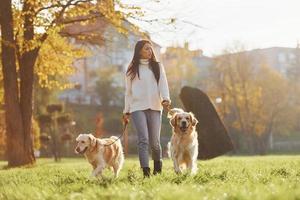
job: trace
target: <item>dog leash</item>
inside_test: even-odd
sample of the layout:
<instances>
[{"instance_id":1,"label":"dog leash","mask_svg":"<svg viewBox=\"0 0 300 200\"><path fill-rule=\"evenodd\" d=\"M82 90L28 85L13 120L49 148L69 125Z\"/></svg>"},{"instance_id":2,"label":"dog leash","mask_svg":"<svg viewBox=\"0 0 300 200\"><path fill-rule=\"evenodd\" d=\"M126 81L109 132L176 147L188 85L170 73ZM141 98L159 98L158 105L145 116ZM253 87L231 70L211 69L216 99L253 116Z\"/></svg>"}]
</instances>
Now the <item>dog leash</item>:
<instances>
[{"instance_id":1,"label":"dog leash","mask_svg":"<svg viewBox=\"0 0 300 200\"><path fill-rule=\"evenodd\" d=\"M113 144L118 141L121 137L123 137L126 131L129 121L127 119L123 124L123 130L121 135L111 143L110 144L106 144L103 146L109 146ZM166 106L167 113L171 110L170 105L167 107Z\"/></svg>"},{"instance_id":2,"label":"dog leash","mask_svg":"<svg viewBox=\"0 0 300 200\"><path fill-rule=\"evenodd\" d=\"M121 137L123 137L126 132L127 127L128 125L128 121L127 121L123 123L123 130L121 135L111 143L109 144L104 144L104 146L109 146L113 144L118 141Z\"/></svg>"},{"instance_id":3,"label":"dog leash","mask_svg":"<svg viewBox=\"0 0 300 200\"><path fill-rule=\"evenodd\" d=\"M167 113L171 110L171 107L169 105L166 109Z\"/></svg>"}]
</instances>

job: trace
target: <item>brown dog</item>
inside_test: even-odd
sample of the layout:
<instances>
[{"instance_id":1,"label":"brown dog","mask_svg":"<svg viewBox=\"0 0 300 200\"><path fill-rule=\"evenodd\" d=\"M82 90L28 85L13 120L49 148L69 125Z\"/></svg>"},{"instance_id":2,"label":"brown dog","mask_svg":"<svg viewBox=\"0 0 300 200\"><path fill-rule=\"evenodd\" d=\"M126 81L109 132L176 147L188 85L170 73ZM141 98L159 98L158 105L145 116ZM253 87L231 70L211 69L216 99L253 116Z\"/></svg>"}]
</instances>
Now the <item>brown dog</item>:
<instances>
[{"instance_id":1,"label":"brown dog","mask_svg":"<svg viewBox=\"0 0 300 200\"><path fill-rule=\"evenodd\" d=\"M170 143L170 154L174 165L174 169L176 173L182 173L183 170L187 168L190 170L191 174L196 174L197 170L198 142L196 128L198 121L191 112L185 112L181 109L175 108L170 110L168 114L168 118L170 118L170 123L173 129L172 133L173 132Z\"/></svg>"},{"instance_id":2,"label":"brown dog","mask_svg":"<svg viewBox=\"0 0 300 200\"><path fill-rule=\"evenodd\" d=\"M77 144L75 149L75 153L80 154L84 154L89 162L93 167L93 171L91 175L95 177L98 175L102 176L102 172L106 167L113 168L114 174L116 178L117 178L120 171L123 165L124 161L124 156L122 146L120 140L113 142L119 138L112 136L109 138L100 139L95 137L91 134L81 134L76 138Z\"/></svg>"}]
</instances>

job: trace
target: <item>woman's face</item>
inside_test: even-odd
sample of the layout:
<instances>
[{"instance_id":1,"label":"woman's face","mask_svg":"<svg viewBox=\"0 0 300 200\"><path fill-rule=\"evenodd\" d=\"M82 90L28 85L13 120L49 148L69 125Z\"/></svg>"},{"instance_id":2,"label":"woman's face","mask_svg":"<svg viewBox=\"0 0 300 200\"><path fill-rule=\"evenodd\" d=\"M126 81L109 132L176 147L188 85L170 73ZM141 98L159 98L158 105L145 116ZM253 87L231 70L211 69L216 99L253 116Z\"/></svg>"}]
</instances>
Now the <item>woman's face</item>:
<instances>
[{"instance_id":1,"label":"woman's face","mask_svg":"<svg viewBox=\"0 0 300 200\"><path fill-rule=\"evenodd\" d=\"M152 55L152 49L151 44L147 43L146 42L140 52L140 58L143 59L151 59Z\"/></svg>"}]
</instances>

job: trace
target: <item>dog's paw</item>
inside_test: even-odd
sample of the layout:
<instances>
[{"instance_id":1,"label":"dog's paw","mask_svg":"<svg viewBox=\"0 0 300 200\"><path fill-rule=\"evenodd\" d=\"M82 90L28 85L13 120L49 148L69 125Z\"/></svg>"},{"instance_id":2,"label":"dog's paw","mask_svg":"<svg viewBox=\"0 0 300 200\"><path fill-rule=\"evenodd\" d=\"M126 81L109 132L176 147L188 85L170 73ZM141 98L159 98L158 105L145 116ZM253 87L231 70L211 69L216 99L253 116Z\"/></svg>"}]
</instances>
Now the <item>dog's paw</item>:
<instances>
[{"instance_id":1,"label":"dog's paw","mask_svg":"<svg viewBox=\"0 0 300 200\"><path fill-rule=\"evenodd\" d=\"M175 169L175 173L178 174L182 174L182 170L180 169Z\"/></svg>"},{"instance_id":2,"label":"dog's paw","mask_svg":"<svg viewBox=\"0 0 300 200\"><path fill-rule=\"evenodd\" d=\"M92 178L96 178L100 175L98 174L100 173L96 172L93 171L90 176Z\"/></svg>"},{"instance_id":3,"label":"dog's paw","mask_svg":"<svg viewBox=\"0 0 300 200\"><path fill-rule=\"evenodd\" d=\"M119 174L114 174L114 178L117 179L119 176Z\"/></svg>"},{"instance_id":4,"label":"dog's paw","mask_svg":"<svg viewBox=\"0 0 300 200\"><path fill-rule=\"evenodd\" d=\"M192 169L191 171L191 175L196 175L198 170L197 167L196 169Z\"/></svg>"}]
</instances>

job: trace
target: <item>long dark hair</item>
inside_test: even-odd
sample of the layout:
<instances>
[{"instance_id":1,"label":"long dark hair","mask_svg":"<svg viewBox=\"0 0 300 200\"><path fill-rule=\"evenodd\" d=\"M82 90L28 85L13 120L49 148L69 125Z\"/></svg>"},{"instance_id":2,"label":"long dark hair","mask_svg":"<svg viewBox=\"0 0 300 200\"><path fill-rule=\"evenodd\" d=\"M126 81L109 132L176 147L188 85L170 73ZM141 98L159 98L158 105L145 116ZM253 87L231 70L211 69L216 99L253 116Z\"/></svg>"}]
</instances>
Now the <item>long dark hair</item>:
<instances>
[{"instance_id":1,"label":"long dark hair","mask_svg":"<svg viewBox=\"0 0 300 200\"><path fill-rule=\"evenodd\" d=\"M151 42L148 40L141 40L137 42L135 46L133 58L127 70L126 74L128 77L129 75L132 81L136 76L137 74L138 78L140 78L139 73L140 56L140 52L146 43L150 44L152 46ZM154 75L157 82L157 83L159 82L160 74L159 63L156 58L154 52L152 47L152 57L149 61L149 64L150 68Z\"/></svg>"}]
</instances>

